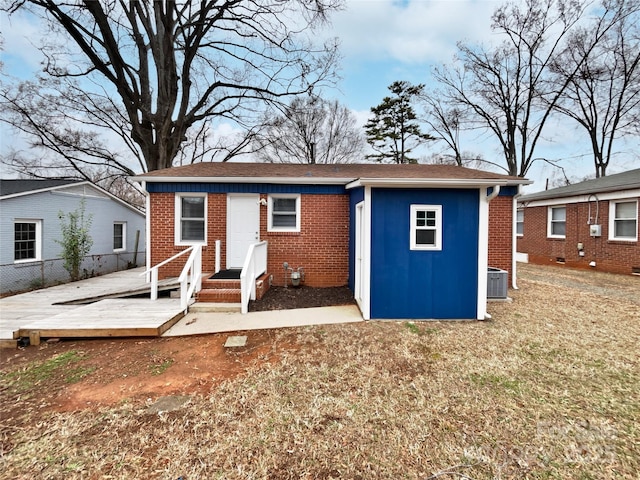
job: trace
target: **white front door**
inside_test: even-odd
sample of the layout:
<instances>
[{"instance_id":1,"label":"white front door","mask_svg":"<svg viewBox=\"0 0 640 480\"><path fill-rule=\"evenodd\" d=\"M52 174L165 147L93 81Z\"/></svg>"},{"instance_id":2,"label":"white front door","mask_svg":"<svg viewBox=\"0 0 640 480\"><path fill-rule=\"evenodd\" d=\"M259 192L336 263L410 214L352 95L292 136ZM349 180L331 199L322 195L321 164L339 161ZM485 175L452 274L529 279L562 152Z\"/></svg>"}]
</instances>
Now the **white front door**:
<instances>
[{"instance_id":1,"label":"white front door","mask_svg":"<svg viewBox=\"0 0 640 480\"><path fill-rule=\"evenodd\" d=\"M260 199L258 194L229 194L227 197L227 244L226 269L238 269L243 267L244 261L250 245L259 241L260 233Z\"/></svg>"}]
</instances>

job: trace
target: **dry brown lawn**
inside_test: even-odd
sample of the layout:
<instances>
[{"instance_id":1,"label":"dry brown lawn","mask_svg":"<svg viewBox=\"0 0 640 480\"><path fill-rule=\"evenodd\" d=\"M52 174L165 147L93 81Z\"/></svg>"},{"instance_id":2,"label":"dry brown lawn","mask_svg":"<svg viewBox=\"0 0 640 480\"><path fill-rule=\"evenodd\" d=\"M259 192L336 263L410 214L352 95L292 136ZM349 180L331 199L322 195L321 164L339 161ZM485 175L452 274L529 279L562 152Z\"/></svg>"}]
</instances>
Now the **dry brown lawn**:
<instances>
[{"instance_id":1,"label":"dry brown lawn","mask_svg":"<svg viewBox=\"0 0 640 480\"><path fill-rule=\"evenodd\" d=\"M514 303L490 304L493 320L485 322L378 322L281 330L262 334L261 348L250 354L223 354L230 367L242 364L237 373L217 382L204 357L185 357L185 352L214 337L199 337L173 344L163 339L148 342L148 352L170 344L174 350L155 359L156 370L135 371L130 364L127 371L139 385L122 392L119 403L64 410L46 396L58 398L71 388L88 390L111 384L93 379L90 359L100 353L77 341L65 351L61 348L40 351L37 357L13 358L2 365L2 444L0 477L16 479L91 479L96 478L225 479L599 479L638 478L640 458L640 277L620 276L522 264L518 291L509 291ZM158 413L150 409L157 397L144 395L144 382L175 381L170 372L179 370L184 377L198 375L199 389L187 382L171 392L188 401L176 410ZM56 384L40 376L45 369L81 372L63 388L58 374ZM121 376L124 361L114 361L108 373L113 378ZM149 363L151 357L139 350L136 354L139 364Z\"/></svg>"}]
</instances>

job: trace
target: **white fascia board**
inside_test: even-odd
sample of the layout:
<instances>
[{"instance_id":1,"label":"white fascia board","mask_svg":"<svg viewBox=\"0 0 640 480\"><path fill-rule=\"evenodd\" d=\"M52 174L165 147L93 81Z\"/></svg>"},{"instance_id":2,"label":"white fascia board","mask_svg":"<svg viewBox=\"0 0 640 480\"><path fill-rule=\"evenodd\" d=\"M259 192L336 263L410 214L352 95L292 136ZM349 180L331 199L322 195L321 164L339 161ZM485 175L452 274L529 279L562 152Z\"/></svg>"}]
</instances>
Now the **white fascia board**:
<instances>
[{"instance_id":1,"label":"white fascia board","mask_svg":"<svg viewBox=\"0 0 640 480\"><path fill-rule=\"evenodd\" d=\"M407 188L413 188L417 187L428 188L452 187L455 188L477 188L499 186L505 186L509 184L508 180L500 179L429 179L391 178L378 178L372 179L362 178L354 181L346 185L346 190L363 186L380 187Z\"/></svg>"},{"instance_id":2,"label":"white fascia board","mask_svg":"<svg viewBox=\"0 0 640 480\"><path fill-rule=\"evenodd\" d=\"M579 195L564 197L558 197L546 199L527 201L523 202L519 200L519 205L525 208L529 207L550 206L579 203L585 203L598 201L619 200L631 198L636 198L640 197L640 189L632 189L612 192L596 193Z\"/></svg>"},{"instance_id":3,"label":"white fascia board","mask_svg":"<svg viewBox=\"0 0 640 480\"><path fill-rule=\"evenodd\" d=\"M352 177L346 178L299 177L174 177L138 176L133 178L136 182L159 183L238 183L261 184L305 184L340 185L344 185L354 180Z\"/></svg>"}]
</instances>

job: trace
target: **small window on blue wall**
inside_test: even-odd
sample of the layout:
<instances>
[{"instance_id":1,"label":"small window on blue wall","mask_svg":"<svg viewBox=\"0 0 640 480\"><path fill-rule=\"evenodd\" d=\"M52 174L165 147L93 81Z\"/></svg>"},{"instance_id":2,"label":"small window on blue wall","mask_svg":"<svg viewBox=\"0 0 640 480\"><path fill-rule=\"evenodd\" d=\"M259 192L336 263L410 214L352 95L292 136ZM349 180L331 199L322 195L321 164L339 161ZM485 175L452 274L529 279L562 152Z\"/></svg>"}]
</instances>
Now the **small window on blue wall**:
<instances>
[{"instance_id":1,"label":"small window on blue wall","mask_svg":"<svg viewBox=\"0 0 640 480\"><path fill-rule=\"evenodd\" d=\"M411 219L410 250L442 250L442 206L438 205L411 205Z\"/></svg>"}]
</instances>

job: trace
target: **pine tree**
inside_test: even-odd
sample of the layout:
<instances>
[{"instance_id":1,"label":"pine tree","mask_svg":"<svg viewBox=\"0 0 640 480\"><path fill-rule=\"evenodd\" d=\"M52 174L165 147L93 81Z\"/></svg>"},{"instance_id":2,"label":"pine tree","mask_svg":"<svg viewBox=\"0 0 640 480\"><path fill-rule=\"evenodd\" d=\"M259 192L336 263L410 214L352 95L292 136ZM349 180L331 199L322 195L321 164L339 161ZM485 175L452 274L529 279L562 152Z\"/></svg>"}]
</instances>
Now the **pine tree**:
<instances>
[{"instance_id":1,"label":"pine tree","mask_svg":"<svg viewBox=\"0 0 640 480\"><path fill-rule=\"evenodd\" d=\"M412 105L413 100L422 94L424 87L423 83L415 86L406 81L396 81L388 87L394 96L386 96L379 105L370 109L374 117L369 119L365 126L367 141L377 153L368 155L367 158L372 158L380 162L391 161L398 164L417 163L416 159L408 156L422 141L435 140L432 136L422 132Z\"/></svg>"}]
</instances>

